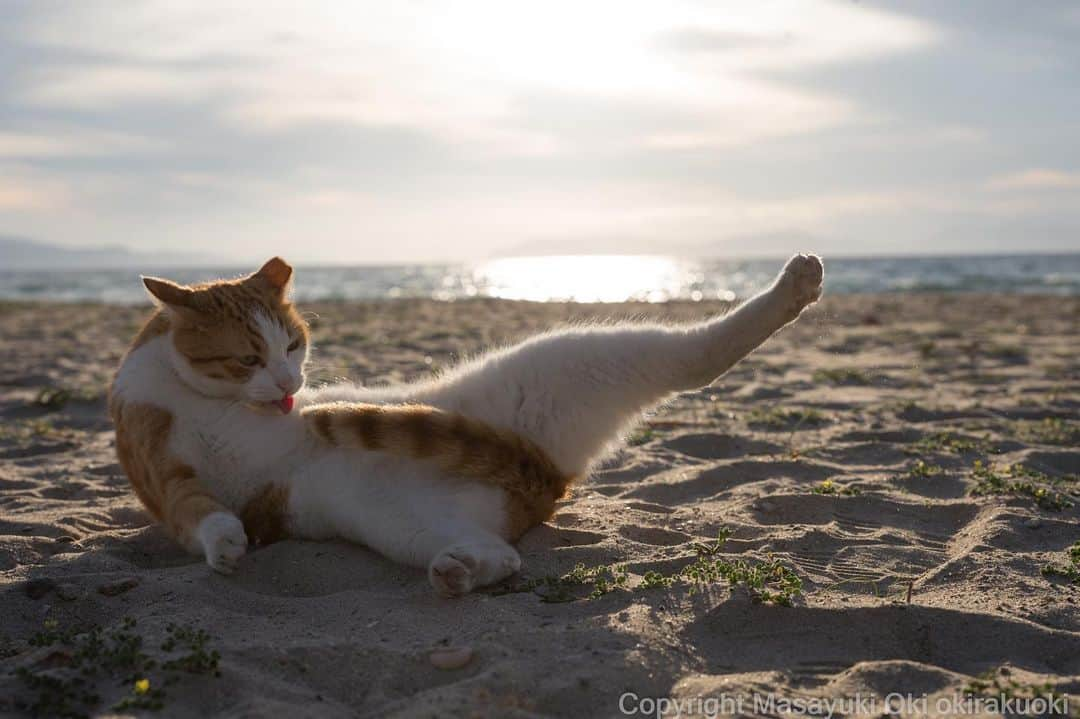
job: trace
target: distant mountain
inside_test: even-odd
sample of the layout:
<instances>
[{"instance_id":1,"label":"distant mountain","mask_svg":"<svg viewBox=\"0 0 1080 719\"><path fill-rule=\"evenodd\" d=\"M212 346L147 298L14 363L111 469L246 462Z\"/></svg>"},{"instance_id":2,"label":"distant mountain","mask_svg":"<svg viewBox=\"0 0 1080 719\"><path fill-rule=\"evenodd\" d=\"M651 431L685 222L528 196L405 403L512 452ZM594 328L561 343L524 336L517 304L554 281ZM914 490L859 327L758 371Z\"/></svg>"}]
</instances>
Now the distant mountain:
<instances>
[{"instance_id":1,"label":"distant mountain","mask_svg":"<svg viewBox=\"0 0 1080 719\"><path fill-rule=\"evenodd\" d=\"M9 236L0 236L0 269L69 269L82 268L97 269L135 267L192 266L221 265L229 263L226 258L207 254L180 252L152 252L136 251L117 245L78 247L39 242L25 238Z\"/></svg>"}]
</instances>

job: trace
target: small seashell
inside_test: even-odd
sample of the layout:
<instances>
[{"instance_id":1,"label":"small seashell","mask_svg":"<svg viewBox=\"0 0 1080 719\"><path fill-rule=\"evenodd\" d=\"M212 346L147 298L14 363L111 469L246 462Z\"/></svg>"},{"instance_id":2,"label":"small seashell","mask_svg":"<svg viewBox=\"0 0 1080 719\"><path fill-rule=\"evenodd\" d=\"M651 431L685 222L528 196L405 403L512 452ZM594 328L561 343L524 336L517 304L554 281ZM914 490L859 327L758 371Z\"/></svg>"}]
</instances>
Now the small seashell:
<instances>
[{"instance_id":1,"label":"small seashell","mask_svg":"<svg viewBox=\"0 0 1080 719\"><path fill-rule=\"evenodd\" d=\"M465 646L457 647L445 647L436 649L429 654L429 660L433 666L440 669L447 670L452 670L461 668L468 664L473 657L473 652L472 648Z\"/></svg>"}]
</instances>

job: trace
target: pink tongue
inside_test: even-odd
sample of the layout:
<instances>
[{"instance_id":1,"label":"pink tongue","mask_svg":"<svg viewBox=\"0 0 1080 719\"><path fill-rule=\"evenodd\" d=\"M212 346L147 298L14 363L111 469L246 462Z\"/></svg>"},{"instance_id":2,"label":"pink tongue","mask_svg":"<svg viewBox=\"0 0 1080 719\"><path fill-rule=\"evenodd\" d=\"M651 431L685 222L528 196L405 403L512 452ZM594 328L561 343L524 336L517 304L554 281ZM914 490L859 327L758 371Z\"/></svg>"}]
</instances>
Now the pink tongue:
<instances>
[{"instance_id":1,"label":"pink tongue","mask_svg":"<svg viewBox=\"0 0 1080 719\"><path fill-rule=\"evenodd\" d=\"M281 410L283 414L288 414L293 407L294 399L292 395L286 395L281 399L273 403Z\"/></svg>"}]
</instances>

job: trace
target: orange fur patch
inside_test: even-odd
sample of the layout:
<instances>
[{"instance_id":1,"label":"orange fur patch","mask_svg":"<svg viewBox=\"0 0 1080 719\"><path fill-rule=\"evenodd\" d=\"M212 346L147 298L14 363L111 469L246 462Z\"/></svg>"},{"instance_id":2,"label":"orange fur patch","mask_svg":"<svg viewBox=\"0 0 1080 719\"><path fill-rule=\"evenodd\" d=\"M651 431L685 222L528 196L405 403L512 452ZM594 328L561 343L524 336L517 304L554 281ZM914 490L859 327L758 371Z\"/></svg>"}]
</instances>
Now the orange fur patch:
<instances>
[{"instance_id":1,"label":"orange fur patch","mask_svg":"<svg viewBox=\"0 0 1080 719\"><path fill-rule=\"evenodd\" d=\"M291 336L306 344L309 339L309 328L287 296L288 281L293 270L283 261L275 257L254 275L234 280L225 280L185 286L154 278L144 278L147 289L168 307L168 314L160 309L139 334L132 349L172 328L172 342L195 370L212 378L239 383L246 382L258 366L264 366L267 360L265 342L253 319L259 311L280 321ZM240 360L249 356L256 358L256 365L246 365Z\"/></svg>"},{"instance_id":2,"label":"orange fur patch","mask_svg":"<svg viewBox=\"0 0 1080 719\"><path fill-rule=\"evenodd\" d=\"M287 508L289 496L289 487L268 484L260 493L246 503L239 515L249 540L261 544L270 544L288 538L287 519Z\"/></svg>"},{"instance_id":3,"label":"orange fur patch","mask_svg":"<svg viewBox=\"0 0 1080 719\"><path fill-rule=\"evenodd\" d=\"M178 540L190 547L194 540L194 530L205 516L216 511L227 511L199 482L193 468L175 458L168 450L168 439L173 417L168 411L147 404L127 404L113 400L110 404L110 411L116 430L116 445L118 458L136 494L152 515L166 526Z\"/></svg>"},{"instance_id":4,"label":"orange fur patch","mask_svg":"<svg viewBox=\"0 0 1080 719\"><path fill-rule=\"evenodd\" d=\"M542 449L533 442L511 431L497 428L459 414L450 413L425 405L379 405L339 402L312 406L301 411L312 433L330 445L386 452L391 454L431 461L449 475L490 483L508 492L509 532L515 539L526 530L550 518L554 512L556 502L564 496L572 478L561 472Z\"/></svg>"},{"instance_id":5,"label":"orange fur patch","mask_svg":"<svg viewBox=\"0 0 1080 719\"><path fill-rule=\"evenodd\" d=\"M169 320L167 315L159 309L147 320L136 337L128 351L128 354L155 338L167 333L169 329Z\"/></svg>"},{"instance_id":6,"label":"orange fur patch","mask_svg":"<svg viewBox=\"0 0 1080 719\"><path fill-rule=\"evenodd\" d=\"M511 542L516 542L530 529L550 519L555 514L555 506L552 502L549 508L536 506L531 504L518 494L508 493L506 508L507 512L506 533L505 539Z\"/></svg>"}]
</instances>

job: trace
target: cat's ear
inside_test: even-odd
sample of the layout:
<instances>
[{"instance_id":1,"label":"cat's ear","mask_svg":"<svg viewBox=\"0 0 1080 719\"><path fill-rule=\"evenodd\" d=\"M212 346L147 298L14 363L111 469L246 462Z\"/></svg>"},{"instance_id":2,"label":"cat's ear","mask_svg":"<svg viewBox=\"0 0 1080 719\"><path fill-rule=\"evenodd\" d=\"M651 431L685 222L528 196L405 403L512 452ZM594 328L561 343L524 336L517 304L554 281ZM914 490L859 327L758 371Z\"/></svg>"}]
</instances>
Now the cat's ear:
<instances>
[{"instance_id":1,"label":"cat's ear","mask_svg":"<svg viewBox=\"0 0 1080 719\"><path fill-rule=\"evenodd\" d=\"M150 295L159 303L169 307L178 308L194 308L196 292L190 288L165 279L147 276L142 276L142 281Z\"/></svg>"},{"instance_id":2,"label":"cat's ear","mask_svg":"<svg viewBox=\"0 0 1080 719\"><path fill-rule=\"evenodd\" d=\"M280 257L273 257L249 278L258 280L269 286L281 298L288 293L293 273L293 268Z\"/></svg>"}]
</instances>

